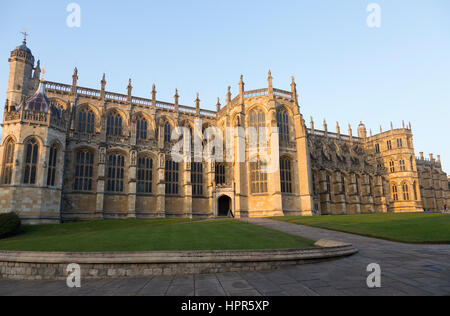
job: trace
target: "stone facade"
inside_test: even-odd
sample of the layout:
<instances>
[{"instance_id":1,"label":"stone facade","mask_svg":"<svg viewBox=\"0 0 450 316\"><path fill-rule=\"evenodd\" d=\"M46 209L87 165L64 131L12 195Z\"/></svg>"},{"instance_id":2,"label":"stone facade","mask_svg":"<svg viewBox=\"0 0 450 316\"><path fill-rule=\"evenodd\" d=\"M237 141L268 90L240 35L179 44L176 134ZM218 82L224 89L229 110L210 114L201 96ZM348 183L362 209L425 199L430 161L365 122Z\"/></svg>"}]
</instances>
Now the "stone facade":
<instances>
[{"instance_id":1,"label":"stone facade","mask_svg":"<svg viewBox=\"0 0 450 316\"><path fill-rule=\"evenodd\" d=\"M290 91L275 89L269 72L268 88L246 91L242 76L239 85L239 94L233 100L229 88L224 108L218 102L216 111L201 110L199 96L195 101L195 107L180 105L177 90L172 103L158 101L154 84L149 99L133 96L131 79L126 94L107 92L105 75L100 82L100 90L78 86L78 69L74 70L70 85L41 80L41 70L25 42L10 53L10 71L0 150L1 177L0 194L0 212L16 211L26 223L55 223L81 220L123 218L182 217L206 218L227 215L230 209L236 217L258 217L284 215L344 214L387 212L441 211L450 205L448 180L438 161L415 158L411 125L369 136L362 122L355 137L350 127L348 135L341 134L339 124L335 133L328 131L326 121L322 130L315 129L313 120L308 128L300 111L296 85L293 78ZM228 127L251 127L279 128L279 134L269 133L265 136L269 147L278 139L279 168L263 174L258 164L252 162L253 153L249 145L252 141L246 133L237 133L225 147L224 153L232 152L232 157L244 157L223 163L186 161L174 164L170 154L175 143L169 133L180 126L189 128L197 138L209 127L215 127L224 133Z\"/></svg>"}]
</instances>

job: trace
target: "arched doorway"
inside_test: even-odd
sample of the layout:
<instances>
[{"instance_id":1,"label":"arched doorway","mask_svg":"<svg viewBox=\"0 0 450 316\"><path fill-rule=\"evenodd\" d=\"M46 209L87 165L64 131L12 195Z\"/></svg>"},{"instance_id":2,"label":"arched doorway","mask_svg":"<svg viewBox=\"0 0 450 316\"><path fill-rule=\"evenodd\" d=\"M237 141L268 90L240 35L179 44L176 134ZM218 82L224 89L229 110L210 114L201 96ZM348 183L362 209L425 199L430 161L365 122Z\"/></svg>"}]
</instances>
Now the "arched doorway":
<instances>
[{"instance_id":1,"label":"arched doorway","mask_svg":"<svg viewBox=\"0 0 450 316\"><path fill-rule=\"evenodd\" d=\"M217 215L220 217L227 217L231 215L232 206L231 203L231 198L225 195L223 196L221 196L218 200L218 211Z\"/></svg>"}]
</instances>

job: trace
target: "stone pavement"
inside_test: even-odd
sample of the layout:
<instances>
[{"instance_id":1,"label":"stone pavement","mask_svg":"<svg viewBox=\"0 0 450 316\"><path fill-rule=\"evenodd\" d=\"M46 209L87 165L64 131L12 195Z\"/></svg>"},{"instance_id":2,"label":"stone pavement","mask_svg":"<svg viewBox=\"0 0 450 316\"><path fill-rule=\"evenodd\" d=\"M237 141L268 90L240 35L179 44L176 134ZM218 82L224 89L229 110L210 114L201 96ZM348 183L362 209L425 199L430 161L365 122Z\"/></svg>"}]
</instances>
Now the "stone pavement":
<instances>
[{"instance_id":1,"label":"stone pavement","mask_svg":"<svg viewBox=\"0 0 450 316\"><path fill-rule=\"evenodd\" d=\"M249 222L315 240L328 239L352 243L361 251L357 254L346 258L319 263L296 266L273 271L251 272L188 276L161 276L146 278L126 279L90 280L82 281L81 289L68 289L64 281L18 281L0 280L0 295L142 295L157 296L161 295L176 296L220 296L224 295L239 296L266 296L303 295L307 296L330 295L450 295L450 245L412 245L397 243L355 235L264 219L248 219ZM367 289L366 279L369 274L366 269L370 263L377 263L382 267L381 289Z\"/></svg>"}]
</instances>

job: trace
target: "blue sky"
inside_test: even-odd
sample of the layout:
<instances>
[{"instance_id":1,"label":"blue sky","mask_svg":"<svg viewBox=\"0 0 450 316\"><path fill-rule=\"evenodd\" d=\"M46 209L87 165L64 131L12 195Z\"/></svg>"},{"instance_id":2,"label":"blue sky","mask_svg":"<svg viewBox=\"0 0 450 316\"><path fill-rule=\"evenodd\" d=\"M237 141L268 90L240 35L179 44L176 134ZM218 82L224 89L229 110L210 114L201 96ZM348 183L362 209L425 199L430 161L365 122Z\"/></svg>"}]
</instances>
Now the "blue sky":
<instances>
[{"instance_id":1,"label":"blue sky","mask_svg":"<svg viewBox=\"0 0 450 316\"><path fill-rule=\"evenodd\" d=\"M392 120L397 128L403 120L412 122L416 155L420 152L441 154L445 171L450 172L450 142L447 132L450 121L450 4L449 0L343 1L326 0L308 1L252 1L199 1L74 1L81 6L81 28L68 28L66 7L71 1L22 1L3 1L0 5L0 95L5 99L9 69L8 60L9 52L21 42L21 27L28 27L30 34L28 45L47 71L46 80L70 83L73 69L77 65L79 72L79 85L95 88L100 86L102 72L106 73L108 90L125 93L129 77L133 79L134 95L148 97L153 83L157 85L159 100L172 101L175 87L179 89L181 104L193 106L196 92L200 93L202 107L214 109L217 97L224 99L227 87L231 84L233 95L237 94L239 77L243 73L247 89L266 88L267 70L271 68L275 87L289 90L290 76L295 75L301 99L301 110L305 118L314 117L318 127L325 117L331 130L338 120L343 128L350 122L354 131L361 120L376 133L381 125L387 130ZM382 7L381 28L368 28L366 6L372 2L378 3Z\"/></svg>"}]
</instances>

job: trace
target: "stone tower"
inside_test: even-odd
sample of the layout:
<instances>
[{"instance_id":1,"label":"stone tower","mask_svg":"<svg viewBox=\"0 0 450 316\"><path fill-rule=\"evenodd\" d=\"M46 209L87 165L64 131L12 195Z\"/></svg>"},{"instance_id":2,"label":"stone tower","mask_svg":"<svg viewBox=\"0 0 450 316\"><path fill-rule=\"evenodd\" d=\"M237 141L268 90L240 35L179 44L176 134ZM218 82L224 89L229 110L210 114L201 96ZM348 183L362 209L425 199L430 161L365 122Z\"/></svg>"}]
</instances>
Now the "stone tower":
<instances>
[{"instance_id":1,"label":"stone tower","mask_svg":"<svg viewBox=\"0 0 450 316\"><path fill-rule=\"evenodd\" d=\"M0 155L1 163L0 212L7 212L12 211L18 213L24 223L60 223L60 211L62 183L62 176L64 165L65 140L68 114L67 109L56 100L50 100L46 94L46 86L43 80L39 80L40 72L39 62L34 68L34 58L24 39L23 43L11 52L9 81L4 115Z\"/></svg>"}]
</instances>

